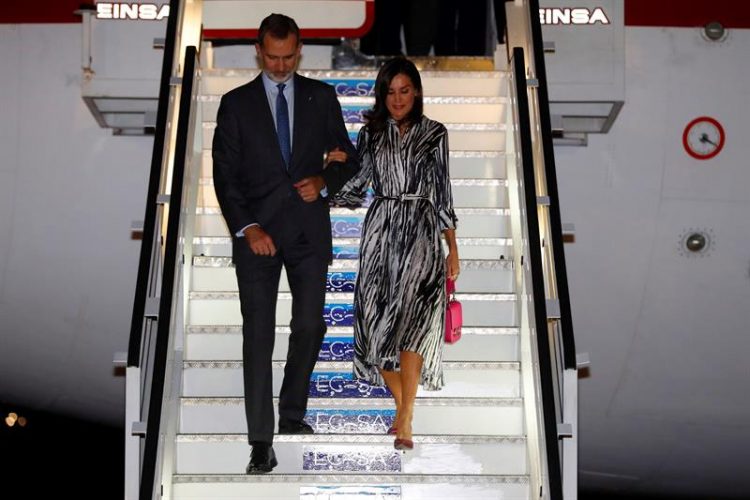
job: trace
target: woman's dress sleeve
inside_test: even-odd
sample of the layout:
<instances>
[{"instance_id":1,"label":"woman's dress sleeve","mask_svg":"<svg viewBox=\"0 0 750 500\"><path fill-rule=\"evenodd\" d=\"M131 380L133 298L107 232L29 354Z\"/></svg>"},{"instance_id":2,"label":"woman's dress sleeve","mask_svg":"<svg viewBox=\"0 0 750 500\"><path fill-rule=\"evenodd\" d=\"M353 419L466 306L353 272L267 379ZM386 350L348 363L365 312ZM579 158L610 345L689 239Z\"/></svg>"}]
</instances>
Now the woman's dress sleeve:
<instances>
[{"instance_id":1,"label":"woman's dress sleeve","mask_svg":"<svg viewBox=\"0 0 750 500\"><path fill-rule=\"evenodd\" d=\"M373 174L373 161L369 146L370 134L365 125L360 129L357 141L357 150L361 163L361 167L357 174L348 181L333 197L333 202L338 205L353 206L361 205L365 200L367 191Z\"/></svg>"}]
</instances>

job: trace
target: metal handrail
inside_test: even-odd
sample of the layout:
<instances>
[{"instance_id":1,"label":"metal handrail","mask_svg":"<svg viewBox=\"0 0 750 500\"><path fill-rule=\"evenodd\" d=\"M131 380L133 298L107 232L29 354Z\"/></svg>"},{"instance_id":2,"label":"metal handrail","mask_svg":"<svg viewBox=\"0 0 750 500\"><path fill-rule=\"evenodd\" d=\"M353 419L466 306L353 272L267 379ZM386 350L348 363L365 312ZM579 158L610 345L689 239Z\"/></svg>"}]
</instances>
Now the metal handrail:
<instances>
[{"instance_id":1,"label":"metal handrail","mask_svg":"<svg viewBox=\"0 0 750 500\"><path fill-rule=\"evenodd\" d=\"M539 237L539 222L537 210L538 200L534 181L535 177L531 125L527 88L526 68L523 48L514 48L512 55L512 70L514 74L515 94L517 104L518 132L523 177L522 182L528 234L528 246L531 276L531 287L534 300L534 313L533 324L537 332L536 337L538 353L539 382L541 391L542 410L547 466L549 498L554 500L562 499L562 478L557 429L557 416L552 357L552 350L547 334L547 313L541 242Z\"/></svg>"},{"instance_id":2,"label":"metal handrail","mask_svg":"<svg viewBox=\"0 0 750 500\"><path fill-rule=\"evenodd\" d=\"M155 132L148 186L147 191L143 230L130 332L127 363L127 367L139 367L141 363L141 355L144 333L147 327L145 315L147 298L155 296L156 286L155 277L158 273L158 245L154 246L156 229L159 223L158 210L158 194L161 182L165 150L165 143L169 106L170 83L173 67L178 19L177 14L180 0L170 0L170 11L174 14L168 17L164 53L160 83Z\"/></svg>"},{"instance_id":3,"label":"metal handrail","mask_svg":"<svg viewBox=\"0 0 750 500\"><path fill-rule=\"evenodd\" d=\"M159 307L159 318L154 352L153 369L147 425L141 471L140 496L141 500L151 499L154 493L154 486L157 467L158 449L160 441L160 426L162 418L164 392L170 336L173 330L174 308L181 305L175 298L175 284L180 279L177 269L182 259L178 252L180 240L181 219L185 185L185 166L192 124L191 116L197 54L196 47L190 46L186 48L177 126L166 238L164 245L164 260Z\"/></svg>"},{"instance_id":4,"label":"metal handrail","mask_svg":"<svg viewBox=\"0 0 750 500\"><path fill-rule=\"evenodd\" d=\"M566 265L563 244L563 239L557 179L549 104L546 69L540 20L539 16L531 15L531 30L535 72L538 83L537 87L539 120L546 177L546 188L549 199L549 217L554 261L555 283L560 309L562 352L565 369L577 369L576 351ZM539 0L529 0L530 12L535 13L539 11Z\"/></svg>"}]
</instances>

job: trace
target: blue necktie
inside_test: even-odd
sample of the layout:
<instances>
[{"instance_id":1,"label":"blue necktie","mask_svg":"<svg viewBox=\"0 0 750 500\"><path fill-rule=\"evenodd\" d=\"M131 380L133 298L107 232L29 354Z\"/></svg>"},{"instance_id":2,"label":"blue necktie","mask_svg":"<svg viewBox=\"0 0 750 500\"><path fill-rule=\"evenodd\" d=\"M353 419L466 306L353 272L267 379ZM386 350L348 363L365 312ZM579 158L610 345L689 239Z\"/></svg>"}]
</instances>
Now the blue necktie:
<instances>
[{"instance_id":1,"label":"blue necktie","mask_svg":"<svg viewBox=\"0 0 750 500\"><path fill-rule=\"evenodd\" d=\"M277 132L281 153L287 169L290 167L291 147L290 129L289 114L287 101L283 93L286 86L283 82L277 85L279 91L276 100L276 110Z\"/></svg>"}]
</instances>

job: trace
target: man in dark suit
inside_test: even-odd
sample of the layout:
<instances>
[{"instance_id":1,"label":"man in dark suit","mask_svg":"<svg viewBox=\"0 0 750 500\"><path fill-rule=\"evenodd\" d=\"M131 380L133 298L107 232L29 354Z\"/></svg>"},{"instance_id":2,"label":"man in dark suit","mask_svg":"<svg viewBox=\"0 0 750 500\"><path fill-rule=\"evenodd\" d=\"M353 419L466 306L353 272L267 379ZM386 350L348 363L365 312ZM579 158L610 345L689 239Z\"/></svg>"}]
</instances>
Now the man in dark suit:
<instances>
[{"instance_id":1,"label":"man in dark suit","mask_svg":"<svg viewBox=\"0 0 750 500\"><path fill-rule=\"evenodd\" d=\"M295 74L302 46L296 21L284 15L272 14L261 22L256 50L263 69L260 77L222 96L213 143L214 185L222 212L233 238L233 261L236 267L243 321L243 369L248 437L252 450L247 470L249 474L269 472L278 464L272 446L274 426L272 383L272 354L275 337L277 295L282 264L285 268L293 299L288 353L279 401L279 434L310 434L314 430L303 421L307 406L309 382L326 329L323 317L328 264L331 260L332 242L328 201L324 198L337 192L359 169L357 155L349 139L333 86ZM324 165L324 154L338 148L345 152L347 160Z\"/></svg>"}]
</instances>

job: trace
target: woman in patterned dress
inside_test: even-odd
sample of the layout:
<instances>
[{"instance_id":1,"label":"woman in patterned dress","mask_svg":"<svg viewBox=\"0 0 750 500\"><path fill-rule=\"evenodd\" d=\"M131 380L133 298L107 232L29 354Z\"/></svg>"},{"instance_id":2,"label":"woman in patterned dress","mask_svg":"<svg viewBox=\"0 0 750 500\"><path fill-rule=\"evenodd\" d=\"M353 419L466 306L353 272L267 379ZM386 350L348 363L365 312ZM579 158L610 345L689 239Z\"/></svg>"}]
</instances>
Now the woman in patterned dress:
<instances>
[{"instance_id":1,"label":"woman in patterned dress","mask_svg":"<svg viewBox=\"0 0 750 500\"><path fill-rule=\"evenodd\" d=\"M442 353L446 295L445 286L446 275L455 280L459 273L459 261L455 236L456 218L453 208L448 166L448 140L446 126L423 116L421 77L413 63L401 57L388 61L379 71L375 85L375 105L366 115L367 124L360 130L357 147L362 163L361 171L335 196L334 202L350 206L361 204L371 183L375 197L367 212L362 231L359 271L354 295L355 313L354 339L355 347L354 372L357 377L375 385L387 385L395 400L396 418L389 432L398 435L393 445L399 449L412 449L412 418L418 383L428 390L438 390L443 386ZM449 254L445 257L440 238L441 232L447 244Z\"/></svg>"}]
</instances>

